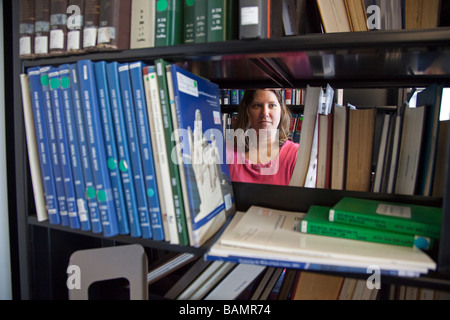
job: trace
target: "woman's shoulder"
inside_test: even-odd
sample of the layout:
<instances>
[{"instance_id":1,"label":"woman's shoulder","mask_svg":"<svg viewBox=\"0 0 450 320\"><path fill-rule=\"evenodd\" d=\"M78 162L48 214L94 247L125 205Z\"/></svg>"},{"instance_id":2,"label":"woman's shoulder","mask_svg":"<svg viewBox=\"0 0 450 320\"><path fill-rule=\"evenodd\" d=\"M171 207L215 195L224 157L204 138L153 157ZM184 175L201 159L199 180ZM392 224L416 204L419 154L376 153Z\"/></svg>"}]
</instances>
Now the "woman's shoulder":
<instances>
[{"instance_id":1,"label":"woman's shoulder","mask_svg":"<svg viewBox=\"0 0 450 320\"><path fill-rule=\"evenodd\" d=\"M293 150L297 151L299 147L299 144L294 142L290 140L286 140L283 145L282 148L285 149L289 150Z\"/></svg>"}]
</instances>

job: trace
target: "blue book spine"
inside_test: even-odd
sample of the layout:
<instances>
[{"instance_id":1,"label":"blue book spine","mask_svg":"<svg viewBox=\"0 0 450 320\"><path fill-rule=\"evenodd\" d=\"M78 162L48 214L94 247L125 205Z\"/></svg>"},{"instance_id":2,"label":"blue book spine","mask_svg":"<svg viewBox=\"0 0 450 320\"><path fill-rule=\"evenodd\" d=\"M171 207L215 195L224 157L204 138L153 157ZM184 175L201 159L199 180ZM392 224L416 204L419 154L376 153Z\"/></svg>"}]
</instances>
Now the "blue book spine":
<instances>
[{"instance_id":1,"label":"blue book spine","mask_svg":"<svg viewBox=\"0 0 450 320\"><path fill-rule=\"evenodd\" d=\"M57 195L52 164L51 162L52 158L48 142L47 131L47 126L45 120L43 98L40 81L40 73L38 67L36 67L27 69L27 72L29 79L31 99L32 103L37 145L39 156L40 167L45 198L46 208L50 224L60 224L61 222L59 211Z\"/></svg>"},{"instance_id":2,"label":"blue book spine","mask_svg":"<svg viewBox=\"0 0 450 320\"><path fill-rule=\"evenodd\" d=\"M107 163L104 139L103 135L95 81L93 61L89 60L81 60L77 62L81 93L83 103L86 129L93 175L96 188L96 192L103 232L104 236L107 237L118 235L119 231L111 183L107 167Z\"/></svg>"},{"instance_id":3,"label":"blue book spine","mask_svg":"<svg viewBox=\"0 0 450 320\"><path fill-rule=\"evenodd\" d=\"M98 203L96 197L95 186L89 152L89 148L86 133L84 115L82 104L81 93L79 85L79 80L77 66L76 64L69 64L70 71L70 75L75 121L80 154L80 159L83 172L84 184L84 192L88 207L92 233L102 233L102 228Z\"/></svg>"},{"instance_id":4,"label":"blue book spine","mask_svg":"<svg viewBox=\"0 0 450 320\"><path fill-rule=\"evenodd\" d=\"M40 67L40 80L43 96L44 111L47 128L49 147L52 159L52 164L58 202L59 211L61 220L61 225L65 226L69 226L68 210L67 205L61 166L55 125L49 83L49 79L48 75L49 67Z\"/></svg>"},{"instance_id":5,"label":"blue book spine","mask_svg":"<svg viewBox=\"0 0 450 320\"><path fill-rule=\"evenodd\" d=\"M124 116L126 120L128 143L131 159L131 165L135 184L136 198L138 205L139 219L143 238L152 238L152 232L146 195L145 190L145 184L141 158L140 151L140 146L138 137L136 120L134 114L134 103L131 90L131 83L129 73L129 65L126 63L118 65L120 87L124 112Z\"/></svg>"},{"instance_id":6,"label":"blue book spine","mask_svg":"<svg viewBox=\"0 0 450 320\"><path fill-rule=\"evenodd\" d=\"M95 76L101 116L103 132L107 158L107 166L109 173L115 203L116 213L118 221L120 234L130 234L123 189L119 168L119 163L113 123L112 118L110 100L108 91L109 87L106 75L106 61L95 62L94 65Z\"/></svg>"},{"instance_id":7,"label":"blue book spine","mask_svg":"<svg viewBox=\"0 0 450 320\"><path fill-rule=\"evenodd\" d=\"M107 64L106 69L107 77L108 81L112 115L116 140L119 162L119 168L121 176L128 217L130 232L131 237L141 237L142 235L139 218L132 168L131 167L131 160L128 145L126 126L121 95L118 71L118 62L112 62Z\"/></svg>"},{"instance_id":8,"label":"blue book spine","mask_svg":"<svg viewBox=\"0 0 450 320\"><path fill-rule=\"evenodd\" d=\"M62 172L63 181L66 198L69 222L69 226L74 229L79 229L81 228L78 214L75 189L74 185L72 169L70 161L70 156L66 130L66 125L64 119L64 113L62 103L59 75L59 69L55 67L50 67L48 75L49 79L50 94L52 99L52 103L58 147Z\"/></svg>"},{"instance_id":9,"label":"blue book spine","mask_svg":"<svg viewBox=\"0 0 450 320\"><path fill-rule=\"evenodd\" d=\"M153 239L160 241L164 240L164 234L161 209L159 198L159 193L157 185L151 138L150 133L149 120L143 80L143 68L144 66L142 62L137 62L129 64L130 75L135 106L135 116L137 121L140 146L146 189L146 191L153 235Z\"/></svg>"},{"instance_id":10,"label":"blue book spine","mask_svg":"<svg viewBox=\"0 0 450 320\"><path fill-rule=\"evenodd\" d=\"M63 117L66 128L67 140L69 152L69 156L72 172L74 188L75 188L76 202L79 220L81 229L85 231L91 229L86 198L84 193L85 187L83 174L83 170L81 165L78 139L76 131L76 125L74 122L75 117L74 112L70 76L70 71L69 66L67 64L59 66L59 80L60 84L63 113Z\"/></svg>"}]
</instances>

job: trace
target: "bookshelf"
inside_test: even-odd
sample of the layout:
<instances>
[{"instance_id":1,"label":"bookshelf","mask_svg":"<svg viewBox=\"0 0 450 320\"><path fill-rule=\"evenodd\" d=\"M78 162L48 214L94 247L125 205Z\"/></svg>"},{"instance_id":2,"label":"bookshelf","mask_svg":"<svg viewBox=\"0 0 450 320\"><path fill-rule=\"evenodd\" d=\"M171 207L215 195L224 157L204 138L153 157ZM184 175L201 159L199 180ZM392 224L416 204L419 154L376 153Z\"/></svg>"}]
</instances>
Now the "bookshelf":
<instances>
[{"instance_id":1,"label":"bookshelf","mask_svg":"<svg viewBox=\"0 0 450 320\"><path fill-rule=\"evenodd\" d=\"M13 242L17 248L13 253L15 264L15 292L19 299L63 299L67 296L66 279L66 266L71 253L76 250L117 245L128 243L139 243L146 248L150 262L160 254L167 251L190 252L199 255L204 253L208 245L198 248L175 246L163 242L120 236L108 238L88 232L76 231L68 228L37 221L31 185L23 119L19 74L30 67L42 65L55 65L74 62L83 59L114 61L154 61L157 57L181 64L184 68L209 79L224 88L283 87L299 88L308 85L324 86L328 83L337 88L420 87L435 83L450 87L450 67L448 63L450 52L450 27L434 29L366 32L362 33L311 34L291 37L245 41L235 40L210 44L191 44L111 52L103 52L29 60L18 59L19 19L19 1L12 1L6 6L5 15L11 12L11 57L10 74L6 76L6 82L10 81L10 89L5 96L13 105L7 115L7 123L13 134L8 134L7 149L10 172L8 176L9 196L9 214L11 221ZM443 207L444 214L440 246L434 254L439 269L437 273L414 279L391 278L392 283L408 282L415 285L450 290L450 231L450 199L430 197L367 193L233 183L237 209L245 210L252 204L291 210L305 210L312 204L331 205L345 195L350 195ZM445 194L449 194L450 182L450 170L447 170Z\"/></svg>"}]
</instances>

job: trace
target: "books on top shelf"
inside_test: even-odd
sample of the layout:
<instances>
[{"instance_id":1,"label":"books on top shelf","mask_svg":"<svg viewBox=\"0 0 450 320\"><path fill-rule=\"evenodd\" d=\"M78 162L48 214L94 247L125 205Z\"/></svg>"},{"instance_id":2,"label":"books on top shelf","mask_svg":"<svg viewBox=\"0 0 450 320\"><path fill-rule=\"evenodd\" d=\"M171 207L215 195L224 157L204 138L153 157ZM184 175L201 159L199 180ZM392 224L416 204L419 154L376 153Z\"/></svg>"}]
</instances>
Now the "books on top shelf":
<instances>
[{"instance_id":1,"label":"books on top shelf","mask_svg":"<svg viewBox=\"0 0 450 320\"><path fill-rule=\"evenodd\" d=\"M298 228L306 213L271 209L257 206L253 206L246 212L238 211L223 233L205 254L205 259L270 266L283 267L306 270L314 270L344 272L367 273L369 266L377 266L382 274L409 276L417 276L430 270L435 270L436 264L427 254L415 247L396 246L392 245L301 233Z\"/></svg>"}]
</instances>

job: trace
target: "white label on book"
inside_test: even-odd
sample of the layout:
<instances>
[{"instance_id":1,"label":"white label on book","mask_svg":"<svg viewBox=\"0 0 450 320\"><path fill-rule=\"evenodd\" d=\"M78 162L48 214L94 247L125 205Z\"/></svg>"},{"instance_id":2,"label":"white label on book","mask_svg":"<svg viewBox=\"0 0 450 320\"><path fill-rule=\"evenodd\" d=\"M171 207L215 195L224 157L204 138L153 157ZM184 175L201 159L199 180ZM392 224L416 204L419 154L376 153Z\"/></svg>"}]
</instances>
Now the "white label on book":
<instances>
[{"instance_id":1,"label":"white label on book","mask_svg":"<svg viewBox=\"0 0 450 320\"><path fill-rule=\"evenodd\" d=\"M40 37L35 37L35 53L38 54L47 54L48 52L48 37L46 36L38 36Z\"/></svg>"},{"instance_id":2,"label":"white label on book","mask_svg":"<svg viewBox=\"0 0 450 320\"><path fill-rule=\"evenodd\" d=\"M63 30L59 29L55 29L57 30L51 30L50 33L50 49L63 49L64 47L64 34Z\"/></svg>"},{"instance_id":3,"label":"white label on book","mask_svg":"<svg viewBox=\"0 0 450 320\"><path fill-rule=\"evenodd\" d=\"M249 7L242 7L241 10L241 25L255 25L259 24L259 8L256 6L253 6Z\"/></svg>"},{"instance_id":4,"label":"white label on book","mask_svg":"<svg viewBox=\"0 0 450 320\"><path fill-rule=\"evenodd\" d=\"M80 43L81 37L80 39L81 34L79 30L76 30L68 32L67 37L67 49L68 51L73 50L80 50Z\"/></svg>"},{"instance_id":5,"label":"white label on book","mask_svg":"<svg viewBox=\"0 0 450 320\"><path fill-rule=\"evenodd\" d=\"M109 43L111 40L109 27L100 27L98 30L97 39L98 43Z\"/></svg>"},{"instance_id":6,"label":"white label on book","mask_svg":"<svg viewBox=\"0 0 450 320\"><path fill-rule=\"evenodd\" d=\"M197 81L186 76L178 72L177 73L177 78L178 86L180 91L189 95L197 97L199 96Z\"/></svg>"},{"instance_id":7,"label":"white label on book","mask_svg":"<svg viewBox=\"0 0 450 320\"><path fill-rule=\"evenodd\" d=\"M406 206L402 206L383 204L379 204L377 208L376 213L378 214L397 217L409 219L411 218L411 208Z\"/></svg>"}]
</instances>

